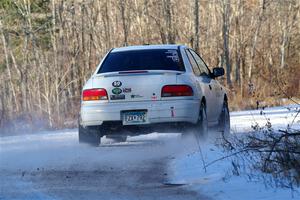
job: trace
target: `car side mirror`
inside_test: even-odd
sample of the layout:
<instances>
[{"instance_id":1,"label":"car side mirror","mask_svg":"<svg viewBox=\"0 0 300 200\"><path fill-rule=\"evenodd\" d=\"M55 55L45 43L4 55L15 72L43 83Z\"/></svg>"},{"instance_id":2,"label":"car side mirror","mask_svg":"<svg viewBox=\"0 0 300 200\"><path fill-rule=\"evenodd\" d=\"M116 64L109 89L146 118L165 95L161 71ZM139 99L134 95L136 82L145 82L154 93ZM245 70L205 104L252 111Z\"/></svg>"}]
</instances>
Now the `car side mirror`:
<instances>
[{"instance_id":1,"label":"car side mirror","mask_svg":"<svg viewBox=\"0 0 300 200\"><path fill-rule=\"evenodd\" d=\"M222 76L225 74L224 68L222 67L217 67L213 68L213 74L212 72L213 77L217 77Z\"/></svg>"}]
</instances>

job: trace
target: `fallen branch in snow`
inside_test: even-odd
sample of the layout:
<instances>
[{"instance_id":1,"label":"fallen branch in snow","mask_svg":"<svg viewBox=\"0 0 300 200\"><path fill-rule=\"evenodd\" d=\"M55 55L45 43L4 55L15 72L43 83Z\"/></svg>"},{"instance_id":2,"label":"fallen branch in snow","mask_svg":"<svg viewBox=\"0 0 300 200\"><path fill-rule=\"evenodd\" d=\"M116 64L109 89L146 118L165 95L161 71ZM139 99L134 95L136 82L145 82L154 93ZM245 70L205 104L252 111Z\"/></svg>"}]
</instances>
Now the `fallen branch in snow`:
<instances>
[{"instance_id":1,"label":"fallen branch in snow","mask_svg":"<svg viewBox=\"0 0 300 200\"><path fill-rule=\"evenodd\" d=\"M200 153L201 159L203 166L205 172L207 172L207 168L205 162L202 150L201 145L199 141L200 141L200 137L199 139L200 136L197 134L195 134L196 139L198 147Z\"/></svg>"},{"instance_id":2,"label":"fallen branch in snow","mask_svg":"<svg viewBox=\"0 0 300 200\"><path fill-rule=\"evenodd\" d=\"M206 167L220 160L225 159L231 157L240 157L234 161L236 162L240 162L249 164L249 166L245 166L256 170L260 170L265 173L271 174L274 178L281 181L285 179L288 183L288 185L293 185L300 186L300 131L290 132L286 130L274 131L267 129L267 131L255 132L249 136L242 139L237 139L231 142L227 141L226 143L230 143L231 148L228 155L213 161L207 164ZM224 147L228 147L228 144L224 144ZM236 164L238 167L240 163Z\"/></svg>"},{"instance_id":3,"label":"fallen branch in snow","mask_svg":"<svg viewBox=\"0 0 300 200\"><path fill-rule=\"evenodd\" d=\"M205 169L211 165L219 161L229 158L242 153L246 151L248 151L251 149L242 149L242 150L235 152L225 156L219 158L210 162L203 166L205 167L202 168L206 168Z\"/></svg>"},{"instance_id":4,"label":"fallen branch in snow","mask_svg":"<svg viewBox=\"0 0 300 200\"><path fill-rule=\"evenodd\" d=\"M286 130L274 130L270 121L266 116L266 122L265 126L261 126L257 123L253 127L253 132L246 135L234 135L230 138L223 138L221 145L228 154L208 163L204 167L206 168L214 164L219 161L226 159L230 159L233 168L232 173L237 175L241 174L239 170L243 170L248 175L249 179L253 179L250 177L261 177L264 179L267 174L272 175L268 177L268 184L269 186L271 176L272 181L276 187L288 187L292 189L295 186L300 187L300 130L291 129L292 125L288 126ZM300 108L296 108L296 114L291 122L293 123L297 121L296 119L300 112ZM264 173L258 173L259 171Z\"/></svg>"}]
</instances>

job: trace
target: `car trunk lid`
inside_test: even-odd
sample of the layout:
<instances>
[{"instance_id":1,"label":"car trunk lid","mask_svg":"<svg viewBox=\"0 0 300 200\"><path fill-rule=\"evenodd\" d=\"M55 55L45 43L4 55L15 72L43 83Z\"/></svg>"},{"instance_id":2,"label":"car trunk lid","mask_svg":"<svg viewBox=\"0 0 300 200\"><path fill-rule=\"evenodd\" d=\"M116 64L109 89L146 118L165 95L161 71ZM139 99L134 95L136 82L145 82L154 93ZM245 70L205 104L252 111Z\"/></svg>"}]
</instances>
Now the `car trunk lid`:
<instances>
[{"instance_id":1,"label":"car trunk lid","mask_svg":"<svg viewBox=\"0 0 300 200\"><path fill-rule=\"evenodd\" d=\"M161 90L164 85L169 85L176 84L177 75L184 73L177 71L159 70L155 71L155 70L150 71L144 70L139 70L135 71L129 71L115 72L99 74L94 75L93 80L93 88L105 88L107 91L109 102L121 102L144 101L154 101L161 100Z\"/></svg>"}]
</instances>

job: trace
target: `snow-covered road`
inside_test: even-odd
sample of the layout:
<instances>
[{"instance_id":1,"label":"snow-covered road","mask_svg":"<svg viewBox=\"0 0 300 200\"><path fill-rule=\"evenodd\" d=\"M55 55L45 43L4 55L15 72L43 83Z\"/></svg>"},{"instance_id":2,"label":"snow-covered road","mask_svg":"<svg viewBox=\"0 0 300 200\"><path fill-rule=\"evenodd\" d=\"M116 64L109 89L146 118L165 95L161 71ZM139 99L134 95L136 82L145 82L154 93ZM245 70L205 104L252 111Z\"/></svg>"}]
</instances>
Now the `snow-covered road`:
<instances>
[{"instance_id":1,"label":"snow-covered road","mask_svg":"<svg viewBox=\"0 0 300 200\"><path fill-rule=\"evenodd\" d=\"M129 138L126 143L107 144L97 148L78 144L77 130L65 130L61 131L43 132L32 134L27 134L12 136L0 137L0 199L115 199L196 199L200 200L213 199L267 199L275 194L266 190L260 185L256 183L252 184L242 177L227 179L226 171L231 163L224 161L209 168L207 172L203 171L197 143L192 138L183 140L180 134L173 133L167 134L157 133ZM277 128L283 128L292 122L299 106L291 106L287 109L282 107L267 109L263 111L247 111L231 113L232 134L243 134L250 130L252 125L258 124L264 125L269 117L273 126ZM203 144L202 147L205 163L217 158L223 154L212 144ZM299 128L300 120L299 116L294 120L292 128ZM283 191L278 199L290 197L290 191ZM250 187L252 191L251 195L246 192Z\"/></svg>"},{"instance_id":2,"label":"snow-covered road","mask_svg":"<svg viewBox=\"0 0 300 200\"><path fill-rule=\"evenodd\" d=\"M160 134L154 133L145 136L131 137L128 142L116 144L107 144L97 148L78 144L77 130L64 130L66 131L46 132L37 134L2 137L0 143L0 199L134 199L208 199L196 192L189 190L189 188L166 185L168 176L167 162L180 153L180 144L181 138L179 134Z\"/></svg>"}]
</instances>

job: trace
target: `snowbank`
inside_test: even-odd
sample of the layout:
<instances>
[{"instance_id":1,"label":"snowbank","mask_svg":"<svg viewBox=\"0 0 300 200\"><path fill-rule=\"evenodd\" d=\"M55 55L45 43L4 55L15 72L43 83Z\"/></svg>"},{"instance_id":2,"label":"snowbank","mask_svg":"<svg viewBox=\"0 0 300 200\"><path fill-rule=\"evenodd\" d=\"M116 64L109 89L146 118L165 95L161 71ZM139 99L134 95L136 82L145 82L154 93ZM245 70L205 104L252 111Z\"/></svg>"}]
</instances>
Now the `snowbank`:
<instances>
[{"instance_id":1,"label":"snowbank","mask_svg":"<svg viewBox=\"0 0 300 200\"><path fill-rule=\"evenodd\" d=\"M250 180L247 174L237 174L233 171L232 162L232 158L223 159L209 166L205 170L204 168L203 161L206 164L218 159L226 155L220 148L215 145L213 140L208 141L208 142L200 144L201 149L199 149L195 143L187 142L183 148L185 153L173 160L170 164L171 171L173 172L169 183L178 184L184 184L196 191L202 194L207 195L213 199L228 200L259 200L261 199L266 200L270 199L275 200L300 199L300 188L296 188L293 192L291 189L277 188L272 187L269 182L257 179ZM231 113L231 119L232 133L241 136L252 130L251 126L257 124L263 126L269 120L274 128L286 129L288 125L292 129L300 128L300 116L296 116L300 107L295 105L287 107L280 107L270 108L263 110L247 111L235 112ZM194 146L192 150L190 149Z\"/></svg>"}]
</instances>

